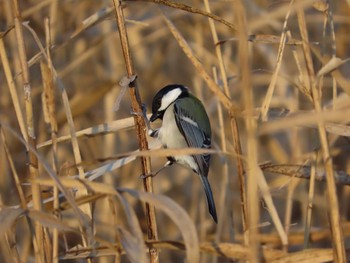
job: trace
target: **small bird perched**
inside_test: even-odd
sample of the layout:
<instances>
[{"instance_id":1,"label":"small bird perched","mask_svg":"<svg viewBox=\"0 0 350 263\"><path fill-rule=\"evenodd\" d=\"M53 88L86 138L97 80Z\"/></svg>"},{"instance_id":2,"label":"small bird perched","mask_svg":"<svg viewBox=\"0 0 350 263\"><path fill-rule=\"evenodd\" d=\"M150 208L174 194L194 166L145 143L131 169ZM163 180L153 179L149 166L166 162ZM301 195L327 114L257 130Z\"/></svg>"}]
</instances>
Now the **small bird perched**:
<instances>
[{"instance_id":1,"label":"small bird perched","mask_svg":"<svg viewBox=\"0 0 350 263\"><path fill-rule=\"evenodd\" d=\"M210 122L204 107L200 100L190 94L188 88L182 85L176 84L164 86L153 98L152 107L152 115L150 119L151 123L157 119L162 119L162 126L157 130L150 132L150 136L157 137L165 148L198 148L211 149L211 131ZM214 221L217 223L217 217L214 199L208 179L209 166L210 162L210 154L195 154L191 155L177 155L172 157L168 157L168 161L164 167L177 163L190 167L194 172L198 174L204 187L210 213Z\"/></svg>"}]
</instances>

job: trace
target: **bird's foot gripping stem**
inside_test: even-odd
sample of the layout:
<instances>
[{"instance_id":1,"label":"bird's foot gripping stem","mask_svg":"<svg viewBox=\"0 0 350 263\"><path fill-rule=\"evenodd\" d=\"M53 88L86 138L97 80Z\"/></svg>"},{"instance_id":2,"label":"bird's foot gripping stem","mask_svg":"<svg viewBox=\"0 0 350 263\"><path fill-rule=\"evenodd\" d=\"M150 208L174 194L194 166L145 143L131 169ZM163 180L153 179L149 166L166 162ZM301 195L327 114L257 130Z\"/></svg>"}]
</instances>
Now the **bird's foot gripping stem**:
<instances>
[{"instance_id":1,"label":"bird's foot gripping stem","mask_svg":"<svg viewBox=\"0 0 350 263\"><path fill-rule=\"evenodd\" d=\"M140 175L140 179L145 179L149 177L153 177L157 174L155 174L151 172L152 173L144 174Z\"/></svg>"},{"instance_id":2,"label":"bird's foot gripping stem","mask_svg":"<svg viewBox=\"0 0 350 263\"><path fill-rule=\"evenodd\" d=\"M149 177L154 177L164 169L167 167L171 166L174 162L172 160L168 160L164 165L164 166L160 168L160 169L155 172L153 172L146 174L140 175L141 180L142 179L145 179Z\"/></svg>"},{"instance_id":3,"label":"bird's foot gripping stem","mask_svg":"<svg viewBox=\"0 0 350 263\"><path fill-rule=\"evenodd\" d=\"M142 107L142 112L136 112L131 109L130 112L132 115L144 117L143 118L148 131L149 136L153 137L154 138L158 136L158 129L155 130L151 128L149 118L148 120L147 113L147 109L145 104L143 103L142 102L141 109Z\"/></svg>"}]
</instances>

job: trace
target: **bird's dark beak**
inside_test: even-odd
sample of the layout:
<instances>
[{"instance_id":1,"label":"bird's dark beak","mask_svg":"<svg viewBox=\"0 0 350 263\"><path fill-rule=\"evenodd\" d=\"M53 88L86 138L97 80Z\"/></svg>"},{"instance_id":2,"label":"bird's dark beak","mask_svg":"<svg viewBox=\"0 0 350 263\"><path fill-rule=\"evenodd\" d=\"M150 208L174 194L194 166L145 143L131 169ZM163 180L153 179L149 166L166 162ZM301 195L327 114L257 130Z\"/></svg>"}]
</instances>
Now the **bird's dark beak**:
<instances>
[{"instance_id":1,"label":"bird's dark beak","mask_svg":"<svg viewBox=\"0 0 350 263\"><path fill-rule=\"evenodd\" d=\"M151 123L152 122L156 120L159 116L159 114L157 113L153 113L151 117L150 118Z\"/></svg>"}]
</instances>

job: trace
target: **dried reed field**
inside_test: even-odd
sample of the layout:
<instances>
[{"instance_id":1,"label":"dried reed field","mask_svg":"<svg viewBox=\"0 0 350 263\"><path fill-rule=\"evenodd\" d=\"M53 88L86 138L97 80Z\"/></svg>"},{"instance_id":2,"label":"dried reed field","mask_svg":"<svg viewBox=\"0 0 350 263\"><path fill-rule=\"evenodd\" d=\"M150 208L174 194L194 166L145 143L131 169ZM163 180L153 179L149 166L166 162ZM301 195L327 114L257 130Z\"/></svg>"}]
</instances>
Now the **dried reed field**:
<instances>
[{"instance_id":1,"label":"dried reed field","mask_svg":"<svg viewBox=\"0 0 350 263\"><path fill-rule=\"evenodd\" d=\"M97 1L47 0L5 0L0 2L0 262L251 262L347 262L350 237L350 129L348 125L350 121L350 1L304 0L271 1L261 0L174 1L162 0ZM160 88L173 83L186 85L204 104L211 121L212 135L211 163L209 175L218 214L218 224L214 222L208 212L204 192L197 174L177 164L164 169L155 177L141 177L163 166L168 156L209 152L202 149L162 149L156 139L149 137L142 112L145 107L150 114L152 98ZM152 128L160 127L161 121L151 123Z\"/></svg>"}]
</instances>

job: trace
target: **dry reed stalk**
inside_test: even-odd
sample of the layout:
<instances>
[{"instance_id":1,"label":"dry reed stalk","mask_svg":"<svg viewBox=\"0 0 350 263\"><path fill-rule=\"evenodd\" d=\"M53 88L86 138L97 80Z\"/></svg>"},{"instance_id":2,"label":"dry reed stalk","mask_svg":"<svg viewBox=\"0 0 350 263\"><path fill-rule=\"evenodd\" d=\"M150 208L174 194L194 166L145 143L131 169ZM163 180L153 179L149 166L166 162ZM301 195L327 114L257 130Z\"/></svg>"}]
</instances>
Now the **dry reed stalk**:
<instances>
[{"instance_id":1,"label":"dry reed stalk","mask_svg":"<svg viewBox=\"0 0 350 263\"><path fill-rule=\"evenodd\" d=\"M33 106L32 102L31 87L29 75L29 71L27 62L27 58L24 41L23 30L21 15L19 7L17 0L13 0L13 11L15 28L15 32L17 40L19 57L22 74L21 74L23 86L24 94L24 101L26 116L26 127L28 136L27 139L28 144L36 150L36 138L34 126ZM45 259L48 259L48 255L45 255L45 249L43 228L41 224L37 221L35 221L35 236L33 237L34 241L35 256L37 263L45 262ZM33 180L38 177L38 161L35 155L30 151L28 153L29 160L28 165L30 176ZM33 199L34 209L41 211L42 210L41 197L40 185L34 183L32 186L32 193Z\"/></svg>"},{"instance_id":2,"label":"dry reed stalk","mask_svg":"<svg viewBox=\"0 0 350 263\"><path fill-rule=\"evenodd\" d=\"M298 90L304 94L311 102L312 100L310 87L305 85L307 85L307 83L304 77L305 69L304 71L300 61L297 50L296 48L293 48L292 53L293 53L293 57L295 61L297 69L298 74L299 72L298 78L300 82L301 83L305 84L303 85L298 86ZM288 31L288 38L292 38L292 35L290 31Z\"/></svg>"},{"instance_id":3,"label":"dry reed stalk","mask_svg":"<svg viewBox=\"0 0 350 263\"><path fill-rule=\"evenodd\" d=\"M68 192L64 189L60 183L56 173L46 164L44 160L40 157L41 162L50 175L55 181L57 185L72 205L74 211L78 217L81 226L87 231L87 235L82 235L83 244L87 245L85 237L87 236L90 243L92 239L92 234L90 224L86 218L81 212L76 205L74 201ZM62 83L61 83L57 77L57 74L52 66L52 62L50 65L53 75L58 82L59 87L62 92L63 102L67 113L69 110L69 105L68 98ZM40 158L34 147L27 143L15 133L8 126L7 128L15 137L25 145L30 151L30 153L34 154L36 158ZM73 126L73 132L71 132L71 137L73 142L73 149L75 149L75 153L79 152L79 149L76 147L78 142L74 143L74 138L76 142L76 136L75 136L73 120L70 113L67 117L70 124L71 131ZM40 42L35 32L27 25L25 25L33 35L42 53L46 59L50 62L46 55L45 51ZM47 242L45 246L48 256L51 250L51 246L47 234L45 236L45 241ZM85 214L87 217L90 210L87 203L84 207L88 207ZM84 173L81 167L79 168L80 174L84 176ZM86 189L82 189L78 194L86 191ZM36 240L33 240L34 246L36 248ZM90 259L87 260L90 261Z\"/></svg>"},{"instance_id":4,"label":"dry reed stalk","mask_svg":"<svg viewBox=\"0 0 350 263\"><path fill-rule=\"evenodd\" d=\"M247 220L246 195L246 188L244 174L244 169L243 160L239 157L242 156L242 152L238 127L237 121L235 117L230 114L231 131L233 138L234 149L236 154L237 169L239 182L240 196L242 215L243 228L243 232L246 233L248 223ZM214 44L216 45L215 49L217 58L219 63L221 78L226 96L230 99L230 92L228 86L228 81L225 67L221 50L221 45L217 45L219 40L214 23L213 19L208 19L213 39ZM226 204L224 203L228 182L228 168L227 163L225 163L224 172L224 179L221 185L221 189L226 189L222 192L222 196L220 199L221 204ZM222 150L226 152L227 151L224 128L223 124L221 130L222 146ZM219 222L216 239L217 242L223 226ZM209 14L211 12L208 0L204 0L206 10ZM245 234L245 244L248 244L248 238ZM218 107L219 108L219 112L223 112L220 103ZM220 114L219 119L222 123L222 114ZM223 214L221 211L221 218Z\"/></svg>"},{"instance_id":5,"label":"dry reed stalk","mask_svg":"<svg viewBox=\"0 0 350 263\"><path fill-rule=\"evenodd\" d=\"M243 156L238 126L237 120L232 114L230 117L230 124L233 137L233 142L234 150L236 157L237 167L237 171L239 182L240 194L240 198L242 214L243 230L245 234L249 233L247 231L249 223L248 220L247 201L246 182L244 166L242 156ZM244 240L244 244L248 245L248 236L245 236Z\"/></svg>"},{"instance_id":6,"label":"dry reed stalk","mask_svg":"<svg viewBox=\"0 0 350 263\"><path fill-rule=\"evenodd\" d=\"M50 125L51 130L52 150L52 167L54 172L58 174L59 165L58 160L58 145L57 140L58 126L56 116L55 93L55 86L53 81L54 79L52 69L51 67L52 65L50 49L51 45L51 39L50 20L46 17L44 21L45 25L46 47L47 66L43 61L40 63L43 82L43 99L44 97L43 105L44 113L46 113L46 123ZM58 256L59 242L58 237L59 233L57 228L54 228L52 235L52 262L58 263ZM54 211L59 211L59 200L58 195L59 193L57 185L53 189L53 199L54 197L53 205Z\"/></svg>"},{"instance_id":7,"label":"dry reed stalk","mask_svg":"<svg viewBox=\"0 0 350 263\"><path fill-rule=\"evenodd\" d=\"M4 133L2 128L0 126L0 141L2 142L5 152L15 183L16 187L19 197L21 204L21 206L24 210L26 207L26 202L25 198L15 166L8 147ZM5 234L5 243L7 246L9 252L10 250L10 253L5 253L5 250L3 254L3 255L9 262L13 260L13 261L17 263L21 262L20 255L19 257L18 247L15 236L11 229L9 229ZM4 207L6 206L3 204L1 196L0 195L0 207ZM10 261L9 259L10 257L6 258L7 254L12 255L12 257ZM0 208L0 212L2 209Z\"/></svg>"},{"instance_id":8,"label":"dry reed stalk","mask_svg":"<svg viewBox=\"0 0 350 263\"><path fill-rule=\"evenodd\" d=\"M285 215L284 225L285 229L286 235L289 236L292 222L294 198L294 193L301 181L300 179L293 178L288 186L287 195ZM298 126L292 129L290 136L290 144L293 145L294 143L294 149L292 153L292 158L291 162L293 163L297 161L300 156L302 152L302 145L299 143L301 139L299 138L301 134L300 134ZM298 89L293 89L293 100L291 103L291 111L297 111L299 108L299 103L298 98L300 93ZM287 163L289 160L287 153L285 153L285 157L283 159L280 163ZM288 247L286 245L283 250L288 251ZM290 30L288 32L288 37L291 38ZM295 51L294 47L292 52L296 52Z\"/></svg>"},{"instance_id":9,"label":"dry reed stalk","mask_svg":"<svg viewBox=\"0 0 350 263\"><path fill-rule=\"evenodd\" d=\"M18 194L22 210L27 208L27 205L24 192L22 188L18 173L17 173L14 161L10 153L9 147L8 147L4 133L2 128L0 126L0 135L1 141L2 141L6 156L8 160L9 165L11 169L11 170Z\"/></svg>"},{"instance_id":10,"label":"dry reed stalk","mask_svg":"<svg viewBox=\"0 0 350 263\"><path fill-rule=\"evenodd\" d=\"M55 43L57 32L58 17L58 9L59 11L58 2L60 1L56 0L53 0L49 2L51 3L50 4L49 18L50 26L49 24L50 32L51 44ZM44 2L43 0L42 2Z\"/></svg>"},{"instance_id":11,"label":"dry reed stalk","mask_svg":"<svg viewBox=\"0 0 350 263\"><path fill-rule=\"evenodd\" d=\"M27 201L26 201L24 192L15 166L14 161L10 153L10 150L7 144L4 132L2 128L0 126L0 137L3 144L7 159L10 166L18 194L20 202L20 207L24 210L28 209L27 205ZM12 260L19 261L17 262L21 262L15 238L9 230L6 236L8 240L9 244L11 244L10 249L13 256ZM34 237L34 234L32 230L30 219L26 216L26 221L29 227L30 231L30 232ZM29 247L31 245L27 242ZM36 240L32 241L36 243ZM36 247L36 244L32 244L35 245ZM1 201L1 196L0 199Z\"/></svg>"},{"instance_id":12,"label":"dry reed stalk","mask_svg":"<svg viewBox=\"0 0 350 263\"><path fill-rule=\"evenodd\" d=\"M197 226L198 232L198 236L199 240L203 240L207 237L211 230L212 224L208 222L207 213L207 208L204 206L192 205L192 210L190 214L195 221L199 219L199 223ZM201 58L204 54L205 48L204 49L205 44L203 40L203 36L201 33L203 29L203 24L201 24L199 19L195 19L195 24L194 31L196 32L193 37L194 42L198 45L197 53ZM193 84L193 92L201 101L205 101L205 96L206 92L203 88L204 82L198 75L194 75L191 80ZM197 183L193 183L191 186L191 191L194 195L191 201L192 204L196 204L200 203L201 199L201 195L200 194L202 190L202 186ZM204 255L201 259L202 261L206 261L210 260L209 255ZM217 211L221 211L220 204L216 203ZM214 256L213 263L216 259ZM220 225L220 219L218 223Z\"/></svg>"},{"instance_id":13,"label":"dry reed stalk","mask_svg":"<svg viewBox=\"0 0 350 263\"><path fill-rule=\"evenodd\" d=\"M307 214L306 212L305 226L304 245L305 249L309 247L310 234L311 230L311 223L313 207L313 203L315 188L316 167L317 163L317 153L315 153L312 160L312 164L310 173L310 180L308 197Z\"/></svg>"},{"instance_id":14,"label":"dry reed stalk","mask_svg":"<svg viewBox=\"0 0 350 263\"><path fill-rule=\"evenodd\" d=\"M256 128L256 123L253 117L253 99L251 87L250 76L249 55L247 41L247 25L243 6L241 2L237 11L238 23L240 25L239 44L239 60L241 64L241 86L244 90L243 95L245 108L247 115L246 123L247 135L247 155L248 169L247 173L249 182L247 191L250 198L251 196L249 213L251 217L249 227L249 236L250 240L249 244L252 249L252 261L258 262L261 255L259 248L259 242L257 236L257 229L259 217L259 209L257 206L258 202L257 191L256 187L258 186L269 210L272 220L281 239L283 245L287 246L288 240L270 193L268 185L262 172L257 163L257 141L255 136Z\"/></svg>"},{"instance_id":15,"label":"dry reed stalk","mask_svg":"<svg viewBox=\"0 0 350 263\"><path fill-rule=\"evenodd\" d=\"M319 120L318 125L319 137L322 150L322 155L327 178L327 194L329 214L332 233L332 237L335 255L334 256L336 262L346 262L346 256L342 229L340 223L339 206L338 202L334 176L332 156L330 156L327 135L325 129L325 123ZM298 8L297 13L299 28L303 42L303 48L309 80L313 97L313 102L315 110L319 113L322 112L320 97L319 92L316 87L317 82L316 81L311 54L311 50L309 46L309 42L307 28L305 20L304 10Z\"/></svg>"},{"instance_id":16,"label":"dry reed stalk","mask_svg":"<svg viewBox=\"0 0 350 263\"><path fill-rule=\"evenodd\" d=\"M249 30L254 32L256 31L263 30L273 21L278 21L279 18L285 17L285 15L288 11L290 7L289 8L289 4L285 4L278 7L276 8L265 12L261 15L256 18L251 19L248 23L248 26ZM314 0L305 0L303 1L297 1L292 9L290 15L291 15L295 14L298 8L302 9L305 8L312 6L313 3L314 5Z\"/></svg>"},{"instance_id":17,"label":"dry reed stalk","mask_svg":"<svg viewBox=\"0 0 350 263\"><path fill-rule=\"evenodd\" d=\"M83 167L79 165L82 161L80 150L75 130L75 126L69 101L67 92L60 78L58 78L57 73L54 68L50 59L47 57L46 52L41 43L36 33L28 24L23 24L29 31L33 36L43 56L49 64L50 69L53 77L61 93L64 109L65 115L69 126L71 142L73 150L73 154L74 158L78 171L80 180L81 179L85 178L85 175ZM81 239L84 246L93 242L93 238L92 215L91 208L90 204L83 204L80 208L74 207L74 211L79 219L81 232ZM87 195L87 189L82 189L76 192L76 197L81 197ZM55 178L57 183L59 183L59 178L58 180L57 175L50 167L51 176ZM35 153L36 148L32 148L31 153ZM57 118L55 115L55 122L57 122ZM75 201L70 200L71 204ZM92 261L89 258L88 262ZM67 196L66 192L65 194L66 198Z\"/></svg>"},{"instance_id":18,"label":"dry reed stalk","mask_svg":"<svg viewBox=\"0 0 350 263\"><path fill-rule=\"evenodd\" d=\"M248 245L250 249L249 257L249 261L253 263L261 262L261 251L260 242L258 236L259 231L258 227L259 221L259 213L258 186L257 173L259 172L257 156L256 125L253 116L253 94L251 82L249 56L247 38L248 35L247 30L247 25L245 11L242 1L237 1L234 8L238 26L238 60L240 67L240 88L243 94L242 95L243 104L246 112L245 124L247 135L247 168L246 172L247 180L247 206L248 224L247 228L249 241Z\"/></svg>"},{"instance_id":19,"label":"dry reed stalk","mask_svg":"<svg viewBox=\"0 0 350 263\"><path fill-rule=\"evenodd\" d=\"M107 123L107 122L99 125L90 127L76 132L76 134L77 138L82 137L94 137L99 135L103 135L111 133L116 133L114 132L125 130L133 127L134 122L132 117L128 117L124 119L122 119L114 120L110 122ZM64 135L57 138L57 142L65 142L70 140L72 136L68 135ZM46 147L52 145L52 140L48 140L46 141L38 144L38 148ZM150 116L149 114L148 117Z\"/></svg>"},{"instance_id":20,"label":"dry reed stalk","mask_svg":"<svg viewBox=\"0 0 350 263\"><path fill-rule=\"evenodd\" d=\"M239 115L240 111L238 107L223 93L221 89L207 72L202 64L196 57L188 44L184 38L176 28L172 22L166 17L164 13L162 13L165 21L170 31L187 57L190 59L193 65L196 69L198 73L204 80L207 84L210 89L213 93L224 106L228 111L231 114L235 115Z\"/></svg>"},{"instance_id":21,"label":"dry reed stalk","mask_svg":"<svg viewBox=\"0 0 350 263\"><path fill-rule=\"evenodd\" d=\"M140 201L153 205L170 217L180 231L186 247L186 257L188 262L199 262L199 248L198 239L195 226L184 209L167 196L154 194L152 193L125 188L119 188L101 183L86 181L88 180L77 180L67 177L61 179L61 183L66 187L80 189L85 189L87 186L91 191L105 195L120 196L120 193L128 194ZM125 231L122 231L120 237L121 238L125 249L129 257L134 258L131 248L135 248L138 257L143 258L145 256L143 247L144 241L142 237L141 231L137 230L140 226L137 221L135 212L131 208L129 202L123 202L128 224L130 225L131 231L136 233L129 234ZM49 179L37 179L37 182L47 186L52 186L56 184L55 180ZM96 237L96 241L100 242L102 241ZM138 234L134 231L139 231L139 234ZM111 244L108 242L101 242L104 243ZM130 243L135 244L133 247ZM140 235L140 239L136 237ZM135 242L135 235L137 243Z\"/></svg>"},{"instance_id":22,"label":"dry reed stalk","mask_svg":"<svg viewBox=\"0 0 350 263\"><path fill-rule=\"evenodd\" d=\"M123 52L124 60L128 78L132 78L135 74L131 58L129 47L128 37L125 25L124 13L123 13L121 1L113 0L116 16L116 21L118 28L119 36ZM154 206L147 203L146 204L147 231L148 240L158 240L157 226ZM144 119L140 115L135 115L134 118L139 146L140 150L148 150L148 143L145 131L147 130ZM133 112L142 112L141 100L138 91L135 79L128 85L131 99L131 104ZM151 171L150 157L141 157L142 173L148 175ZM149 248L150 262L159 262L159 253L157 249L151 247ZM145 191L151 193L153 192L153 183L151 177L146 177L143 181Z\"/></svg>"},{"instance_id":23,"label":"dry reed stalk","mask_svg":"<svg viewBox=\"0 0 350 263\"><path fill-rule=\"evenodd\" d=\"M280 263L297 262L307 263L311 261L319 263L332 261L334 259L333 254L331 249L307 249L302 251L290 253L285 253L279 250L272 249L264 246L263 251L262 250L264 262ZM213 244L208 242L204 242L199 245L202 254L215 255L227 260L248 260L250 253L249 248L239 244L227 243ZM66 260L71 259L77 260L86 258L89 255L96 249L95 253L100 256L117 255L125 255L125 252L119 244L114 244L112 246L105 246L101 244L101 246L94 248L89 247L83 248L72 249L69 254L61 258ZM150 247L155 247L161 250L185 251L186 248L184 242L172 241L146 241L146 245Z\"/></svg>"},{"instance_id":24,"label":"dry reed stalk","mask_svg":"<svg viewBox=\"0 0 350 263\"><path fill-rule=\"evenodd\" d=\"M326 29L326 23L329 19L330 28L332 39L332 58L335 58L336 56L336 38L334 26L333 11L332 12L333 8L329 8L330 3L328 1L327 4L327 11L326 9L324 13L325 19L325 27L324 32ZM337 96L337 84L336 80L332 75L332 86L333 94L332 92L333 98L333 105L332 109L335 110L336 110L336 103L335 103Z\"/></svg>"},{"instance_id":25,"label":"dry reed stalk","mask_svg":"<svg viewBox=\"0 0 350 263\"><path fill-rule=\"evenodd\" d=\"M53 0L43 0L36 4L31 7L28 8L22 12L22 17L25 18L29 17L29 16L33 15L37 12L49 5L52 1Z\"/></svg>"},{"instance_id":26,"label":"dry reed stalk","mask_svg":"<svg viewBox=\"0 0 350 263\"><path fill-rule=\"evenodd\" d=\"M27 131L25 127L26 127L22 111L19 100L19 98L15 84L11 71L10 64L7 56L5 47L4 40L3 38L0 38L0 55L3 67L11 97L12 101L15 111L20 130L23 137L27 142L28 138Z\"/></svg>"},{"instance_id":27,"label":"dry reed stalk","mask_svg":"<svg viewBox=\"0 0 350 263\"><path fill-rule=\"evenodd\" d=\"M229 224L230 232L230 240L234 240L234 231L230 230L234 228L234 218L233 205L228 205L229 203L227 199L227 195L230 184L229 179L229 171L228 162L226 159L224 165L222 169L223 173L223 178L221 182L220 188L221 190L219 202L220 211L218 217L219 221L215 236L215 241L218 245L222 237L223 230L225 219L224 221L224 216L226 212L228 214L228 218L227 223ZM218 102L217 106L219 125L221 148L225 151L227 151L227 146L226 142L225 129L223 112L222 105ZM213 70L214 79L218 84L218 79L216 70ZM216 263L218 259L216 257L215 261ZM245 223L243 223L244 227L245 230ZM244 240L247 241L247 239Z\"/></svg>"},{"instance_id":28,"label":"dry reed stalk","mask_svg":"<svg viewBox=\"0 0 350 263\"><path fill-rule=\"evenodd\" d=\"M339 86L349 95L350 95L350 81L346 78L343 75L337 68L331 72L332 78L333 76ZM316 48L311 45L309 47L315 56L322 64L327 64L330 60L332 58L326 55L322 56L321 52Z\"/></svg>"},{"instance_id":29,"label":"dry reed stalk","mask_svg":"<svg viewBox=\"0 0 350 263\"><path fill-rule=\"evenodd\" d=\"M331 132L333 127L335 131L337 127L342 128L338 132L345 135L348 134L347 132L348 126L341 127L343 126L335 123L338 122L345 122L349 121L350 108L345 108L343 109L339 109L335 111L334 110L330 111L323 110L322 112L313 111L307 112L303 112L303 114L298 114L292 115L282 118L268 122L262 124L259 130L259 134L262 135L279 131L284 130L298 126L315 127L319 121L326 123L326 129Z\"/></svg>"},{"instance_id":30,"label":"dry reed stalk","mask_svg":"<svg viewBox=\"0 0 350 263\"><path fill-rule=\"evenodd\" d=\"M323 230L316 229L312 229L309 236L309 241L314 244L321 243L326 241L330 241L331 237L331 229L321 229ZM289 233L288 240L288 244L292 246L303 246L305 237L305 227L297 231ZM268 244L274 247L279 247L282 245L280 237L277 233L265 234L260 233L259 237L262 243ZM349 221L343 224L344 233L344 237L348 238L350 235L350 226ZM237 240L243 242L243 235L237 235ZM303 199L299 201L303 201Z\"/></svg>"},{"instance_id":31,"label":"dry reed stalk","mask_svg":"<svg viewBox=\"0 0 350 263\"><path fill-rule=\"evenodd\" d=\"M78 170L79 178L84 179L84 171L83 167L78 165L78 164L82 163L82 160L79 146L77 138L76 133L72 112L70 107L68 95L64 87L62 82L57 77L57 75L54 71L54 76L58 86L61 93L62 99L67 120L69 128L74 159ZM82 240L84 245L92 241L92 232L91 221L88 225L84 225L84 229L81 231L87 231L89 239L88 242L82 234ZM79 208L88 218L92 218L91 208L90 205L87 204ZM82 189L81 191L77 192L77 197L81 197L87 194L87 190Z\"/></svg>"},{"instance_id":32,"label":"dry reed stalk","mask_svg":"<svg viewBox=\"0 0 350 263\"><path fill-rule=\"evenodd\" d=\"M286 201L285 210L284 230L287 236L289 235L291 222L292 214L292 209L294 200L293 199L293 195L296 188L299 184L300 183L300 179L292 178L288 186ZM283 248L286 253L288 250L288 244L283 244Z\"/></svg>"},{"instance_id":33,"label":"dry reed stalk","mask_svg":"<svg viewBox=\"0 0 350 263\"><path fill-rule=\"evenodd\" d=\"M101 234L108 236L109 239L119 241L118 233L116 230L121 221L119 217L118 205L115 199L109 197L103 202L101 210L102 210L97 219L106 225L112 225L113 230L109 229ZM107 62L106 69L106 74L108 78L112 80L113 83L117 83L118 77L115 73L119 71L118 64L119 60L118 51L115 47L115 40L111 37L105 37L103 43L104 56ZM104 110L103 108L106 123L111 124L116 118L116 109L112 110L115 105L115 99L118 95L119 90L115 86L104 99ZM102 154L106 156L111 156L117 148L118 142L116 134L112 136L105 136L102 143L104 144L103 148L104 150ZM115 34L111 34L108 32L113 32L114 26L114 22L113 20L108 23L102 23L102 32L107 36L115 36ZM120 182L110 173L103 177L103 182L108 185L113 185ZM109 258L105 257L100 259L101 263L106 263L111 262ZM113 262L121 262L120 254L116 254ZM133 118L130 118L132 123L131 126L134 127L134 122ZM104 0L106 4L111 2L108 0ZM111 213L113 217L111 219Z\"/></svg>"},{"instance_id":34,"label":"dry reed stalk","mask_svg":"<svg viewBox=\"0 0 350 263\"><path fill-rule=\"evenodd\" d=\"M6 260L6 262L11 262L20 263L21 261L18 251L16 241L15 234L12 230L12 227L8 227L10 228L4 229L2 229L1 233L2 238L0 246L1 248L2 255L3 260ZM5 209L6 209L1 196L0 197L0 212L4 213ZM2 223L2 228L4 228L5 223L6 219L4 220L3 218Z\"/></svg>"},{"instance_id":35,"label":"dry reed stalk","mask_svg":"<svg viewBox=\"0 0 350 263\"><path fill-rule=\"evenodd\" d=\"M18 251L16 242L14 237L14 233L11 230L13 229L9 229L5 235L5 241L9 251L10 251L9 256L9 257L5 259L7 262L20 263L22 262ZM7 253L6 254L4 250L3 253L4 257Z\"/></svg>"},{"instance_id":36,"label":"dry reed stalk","mask_svg":"<svg viewBox=\"0 0 350 263\"><path fill-rule=\"evenodd\" d=\"M288 10L286 14L284 22L281 36L277 55L277 58L271 81L267 90L263 103L261 107L261 117L262 121L267 121L267 115L271 102L277 81L278 76L280 68L282 64L282 60L286 43L287 37L287 27L288 21L294 1L295 0L291 0L293 1L290 1Z\"/></svg>"}]
</instances>

